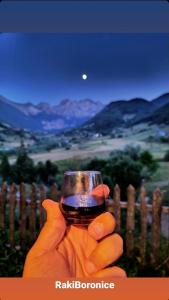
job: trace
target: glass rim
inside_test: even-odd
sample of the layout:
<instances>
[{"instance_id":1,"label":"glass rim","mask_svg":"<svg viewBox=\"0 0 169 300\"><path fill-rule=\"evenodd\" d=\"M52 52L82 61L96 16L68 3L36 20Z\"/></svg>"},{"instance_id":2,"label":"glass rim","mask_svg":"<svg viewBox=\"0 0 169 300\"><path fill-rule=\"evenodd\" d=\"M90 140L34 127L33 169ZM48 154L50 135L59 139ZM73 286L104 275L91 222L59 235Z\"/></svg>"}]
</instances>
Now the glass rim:
<instances>
[{"instance_id":1,"label":"glass rim","mask_svg":"<svg viewBox=\"0 0 169 300\"><path fill-rule=\"evenodd\" d=\"M92 174L93 175L94 174L101 175L101 172L99 171L92 170L94 171L85 170L87 171L68 171L64 172L64 175L75 175L88 174Z\"/></svg>"}]
</instances>

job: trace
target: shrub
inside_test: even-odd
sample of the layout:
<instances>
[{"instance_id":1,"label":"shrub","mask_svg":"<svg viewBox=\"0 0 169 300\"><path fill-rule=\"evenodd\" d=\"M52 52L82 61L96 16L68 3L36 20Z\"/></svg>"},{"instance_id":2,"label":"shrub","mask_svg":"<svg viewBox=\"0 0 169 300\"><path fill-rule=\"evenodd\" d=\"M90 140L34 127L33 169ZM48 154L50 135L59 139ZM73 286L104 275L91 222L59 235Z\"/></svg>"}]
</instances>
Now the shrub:
<instances>
[{"instance_id":1,"label":"shrub","mask_svg":"<svg viewBox=\"0 0 169 300\"><path fill-rule=\"evenodd\" d=\"M169 162L169 150L165 153L164 160L165 161Z\"/></svg>"},{"instance_id":2,"label":"shrub","mask_svg":"<svg viewBox=\"0 0 169 300\"><path fill-rule=\"evenodd\" d=\"M20 250L20 247L13 247L8 243L8 239L7 234L5 234L1 229L0 232L0 277L21 277L22 275L23 266L26 254L24 252Z\"/></svg>"},{"instance_id":3,"label":"shrub","mask_svg":"<svg viewBox=\"0 0 169 300\"><path fill-rule=\"evenodd\" d=\"M104 182L109 185L110 189L113 190L114 185L117 184L121 187L122 200L126 198L126 190L129 184L132 184L135 188L139 187L141 183L143 178L149 178L157 170L158 166L156 162L151 153L147 151L141 152L140 147L134 147L128 146L123 150L119 150L111 152L110 157L106 160L96 158L92 160L84 166L84 169L93 170L98 170L102 172Z\"/></svg>"}]
</instances>

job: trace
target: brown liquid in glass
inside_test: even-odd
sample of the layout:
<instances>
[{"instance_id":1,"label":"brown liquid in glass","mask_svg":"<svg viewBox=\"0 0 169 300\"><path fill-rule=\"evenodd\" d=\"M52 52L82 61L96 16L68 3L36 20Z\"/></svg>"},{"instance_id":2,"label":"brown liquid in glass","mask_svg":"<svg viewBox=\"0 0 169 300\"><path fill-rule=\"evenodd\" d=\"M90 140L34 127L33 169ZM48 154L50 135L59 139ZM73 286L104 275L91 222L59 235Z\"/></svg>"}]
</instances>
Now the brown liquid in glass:
<instances>
[{"instance_id":1,"label":"brown liquid in glass","mask_svg":"<svg viewBox=\"0 0 169 300\"><path fill-rule=\"evenodd\" d=\"M105 212L105 202L102 201L102 204L95 205L91 206L72 206L61 202L60 205L61 210L66 220L68 225L77 225L88 226L91 221L99 215L104 212Z\"/></svg>"}]
</instances>

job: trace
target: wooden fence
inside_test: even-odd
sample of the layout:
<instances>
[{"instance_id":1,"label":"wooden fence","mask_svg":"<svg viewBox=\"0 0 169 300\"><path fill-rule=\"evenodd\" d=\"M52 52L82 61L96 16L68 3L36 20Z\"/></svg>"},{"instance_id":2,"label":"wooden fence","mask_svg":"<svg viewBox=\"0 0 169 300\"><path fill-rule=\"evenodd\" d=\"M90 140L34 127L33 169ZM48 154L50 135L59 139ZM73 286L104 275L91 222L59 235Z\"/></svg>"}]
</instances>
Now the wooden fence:
<instances>
[{"instance_id":1,"label":"wooden fence","mask_svg":"<svg viewBox=\"0 0 169 300\"><path fill-rule=\"evenodd\" d=\"M152 264L158 264L159 260L159 255L161 231L161 219L162 213L169 215L169 207L163 206L162 205L163 196L161 191L157 189L153 192L152 199L152 205L146 203L146 191L144 187L141 188L139 197L137 197L140 202L136 201L136 192L133 186L130 185L127 190L127 202L121 202L120 189L117 184L114 189L114 194L113 199L108 199L107 202L108 211L112 212L115 216L116 220L116 232L121 233L121 229L126 228L126 233L124 238L126 251L127 256L131 256L135 247L135 243L139 244L141 263L143 265L145 264L145 260L147 241L151 242L151 258ZM47 196L56 201L57 197L57 188L55 183L48 189L43 185L38 186L34 184L30 185L26 185L23 183L18 186L14 183L9 186L5 183L3 183L0 189L0 228L4 231L8 233L9 240L9 244L13 246L19 245L22 247L30 246L34 241L40 229L44 224L46 216L41 204ZM135 234L135 226L136 220L135 215L137 209L140 215L139 233ZM148 231L148 226L147 217L150 212L152 216L152 221L150 225L151 231L150 235ZM121 225L122 219L122 212L123 208L126 212L125 224Z\"/></svg>"}]
</instances>

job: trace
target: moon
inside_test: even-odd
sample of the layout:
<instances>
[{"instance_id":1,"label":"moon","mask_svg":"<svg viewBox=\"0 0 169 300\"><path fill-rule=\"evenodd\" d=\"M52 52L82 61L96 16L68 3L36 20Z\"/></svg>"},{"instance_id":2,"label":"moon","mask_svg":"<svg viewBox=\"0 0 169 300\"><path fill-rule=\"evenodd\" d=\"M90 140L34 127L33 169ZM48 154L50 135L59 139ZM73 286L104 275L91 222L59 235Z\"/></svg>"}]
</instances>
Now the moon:
<instances>
[{"instance_id":1,"label":"moon","mask_svg":"<svg viewBox=\"0 0 169 300\"><path fill-rule=\"evenodd\" d=\"M87 74L82 74L82 78L83 80L87 80L88 77Z\"/></svg>"}]
</instances>

